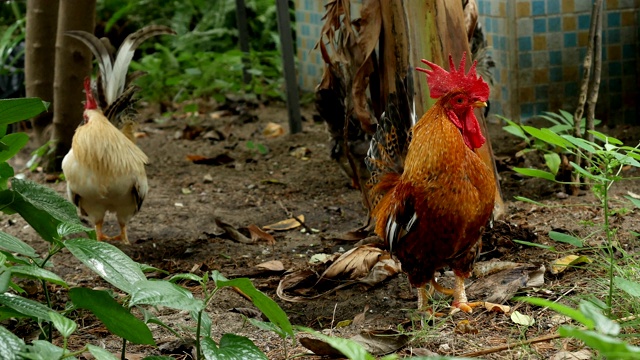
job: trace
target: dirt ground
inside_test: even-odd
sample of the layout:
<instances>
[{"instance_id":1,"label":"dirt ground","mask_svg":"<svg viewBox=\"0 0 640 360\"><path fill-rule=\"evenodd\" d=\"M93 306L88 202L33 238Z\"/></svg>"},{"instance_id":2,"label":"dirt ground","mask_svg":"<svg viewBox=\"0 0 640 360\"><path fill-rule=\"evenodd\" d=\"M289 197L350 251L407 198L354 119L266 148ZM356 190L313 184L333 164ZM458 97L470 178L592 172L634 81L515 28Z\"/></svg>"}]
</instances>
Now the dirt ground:
<instances>
[{"instance_id":1,"label":"dirt ground","mask_svg":"<svg viewBox=\"0 0 640 360\"><path fill-rule=\"evenodd\" d=\"M353 285L308 302L294 303L279 300L275 290L284 273L258 270L255 265L272 260L280 260L287 271L311 268L309 261L314 254L343 252L353 247L356 242L338 240L346 233L363 225L366 218L359 191L350 187L350 182L329 156L329 137L324 124L313 122L313 108L304 108L303 133L267 138L262 134L269 121L287 128L287 111L282 104L253 109L232 108L224 112L212 107L200 106L201 114L186 116L161 116L153 109L144 110L139 145L149 156L148 174L150 189L142 210L129 225L130 246L113 243L135 260L174 273L218 270L228 278L249 277L256 287L270 296L285 310L293 324L306 326L342 337L349 337L365 329L402 329L412 340L397 353L403 355L433 353L458 356L491 347L554 333L561 322L552 311L506 300L506 304L535 318L536 324L527 328L514 324L508 315L482 310L469 314L459 313L429 322L416 321L416 292L410 286L405 275L400 274L372 287ZM558 185L518 176L509 168L537 160L514 156L525 145L502 131L499 124L490 123L490 136L497 159L507 210L503 219L487 232L480 261L500 260L547 266L543 285L517 292L563 301L574 295L586 295L585 286L595 274L591 271L571 269L555 276L549 273L549 262L574 251L571 246L553 243L546 234L552 230L586 236L594 232L602 221L602 214L592 194L567 198ZM285 347L275 333L255 328L231 308L252 308L251 303L234 291L223 289L206 309L213 322L213 338L217 340L226 332L248 336L272 359L298 356L309 352L298 343ZM304 215L305 225L318 231L293 230L273 232L275 245L264 242L245 244L230 239L215 223L215 217L237 228L254 225L263 226L290 218L291 214ZM488 359L546 359L561 350L575 350L581 348L577 342L562 338L481 356ZM53 258L54 270L72 285L91 287L109 287L65 251ZM191 349L179 343L174 335L157 327L152 327L158 348L128 345L128 359L140 359L140 355L161 354L186 359ZM78 336L71 336L71 347L76 349L88 342L105 347L115 354L119 353L120 341L109 334L105 327L86 313ZM618 213L614 219L620 242L629 252L638 246L628 231L640 229L636 211ZM3 230L27 241L39 251L48 247L20 218L3 216ZM157 316L179 330L194 323L187 313L158 309ZM621 207L619 199L629 191L640 193L640 183L628 180L613 188L613 207ZM638 133L635 128L619 127L614 131L625 141L638 143ZM512 239L556 246L557 252L515 244ZM544 207L512 200L515 195L527 196L555 207ZM196 164L188 159L189 154L205 157L215 164ZM118 232L116 220L110 216L106 225L107 234ZM38 334L18 325L15 330L29 339ZM59 289L54 294L55 303L64 304L67 294ZM356 324L339 327L339 323L364 313ZM27 177L44 183L44 174L28 173ZM65 183L49 183L51 187L63 194ZM459 332L462 320L468 320L470 330ZM197 297L201 290L192 283L186 285ZM15 167L20 168L26 159L16 158ZM603 237L599 234L589 240L597 244ZM624 176L639 176L634 170L628 170ZM444 311L450 298L439 303ZM471 278L470 282L482 282L484 278ZM261 144L269 151L261 153Z\"/></svg>"}]
</instances>

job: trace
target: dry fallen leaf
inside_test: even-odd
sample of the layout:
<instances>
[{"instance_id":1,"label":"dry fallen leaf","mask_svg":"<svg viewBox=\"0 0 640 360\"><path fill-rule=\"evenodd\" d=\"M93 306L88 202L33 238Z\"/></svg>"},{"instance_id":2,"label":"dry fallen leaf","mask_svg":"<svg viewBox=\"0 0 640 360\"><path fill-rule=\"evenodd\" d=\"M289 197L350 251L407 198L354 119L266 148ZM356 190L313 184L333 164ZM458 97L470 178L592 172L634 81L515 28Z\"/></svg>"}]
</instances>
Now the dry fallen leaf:
<instances>
[{"instance_id":1,"label":"dry fallen leaf","mask_svg":"<svg viewBox=\"0 0 640 360\"><path fill-rule=\"evenodd\" d=\"M269 230L280 231L284 231L293 229L301 226L300 222L293 218L283 220L273 224L263 226L263 229ZM304 223L305 219L304 215L298 215L297 218Z\"/></svg>"},{"instance_id":2,"label":"dry fallen leaf","mask_svg":"<svg viewBox=\"0 0 640 360\"><path fill-rule=\"evenodd\" d=\"M284 266L282 262L278 260L273 260L265 262L256 265L256 268L264 270L267 270L277 272L283 271L285 270Z\"/></svg>"},{"instance_id":3,"label":"dry fallen leaf","mask_svg":"<svg viewBox=\"0 0 640 360\"><path fill-rule=\"evenodd\" d=\"M529 315L523 314L518 311L514 311L511 315L510 317L513 322L520 325L527 326L531 326L535 323L535 319Z\"/></svg>"},{"instance_id":4,"label":"dry fallen leaf","mask_svg":"<svg viewBox=\"0 0 640 360\"><path fill-rule=\"evenodd\" d=\"M393 352L405 346L410 340L409 336L392 329L387 329L385 330L363 330L361 333L350 338L350 340L354 341L362 345L367 351L376 356L382 356Z\"/></svg>"},{"instance_id":5,"label":"dry fallen leaf","mask_svg":"<svg viewBox=\"0 0 640 360\"><path fill-rule=\"evenodd\" d=\"M247 244L251 244L254 242L241 233L234 227L218 218L215 218L215 222L217 226L227 234L230 239L238 242Z\"/></svg>"},{"instance_id":6,"label":"dry fallen leaf","mask_svg":"<svg viewBox=\"0 0 640 360\"><path fill-rule=\"evenodd\" d=\"M306 147L299 147L289 152L290 155L299 159L306 160L309 158L306 156L312 152Z\"/></svg>"},{"instance_id":7,"label":"dry fallen leaf","mask_svg":"<svg viewBox=\"0 0 640 360\"><path fill-rule=\"evenodd\" d=\"M284 134L284 128L280 125L272 122L268 122L263 131L263 135L268 138L273 138L278 137Z\"/></svg>"},{"instance_id":8,"label":"dry fallen leaf","mask_svg":"<svg viewBox=\"0 0 640 360\"><path fill-rule=\"evenodd\" d=\"M511 310L510 306L492 303L490 302L484 302L484 306L486 310L493 312L500 313L508 314Z\"/></svg>"},{"instance_id":9,"label":"dry fallen leaf","mask_svg":"<svg viewBox=\"0 0 640 360\"><path fill-rule=\"evenodd\" d=\"M356 279L361 278L367 275L372 267L377 263L382 255L385 254L390 255L381 249L365 245L351 249L342 255L328 268L324 272L320 277L331 279L339 277L342 278Z\"/></svg>"},{"instance_id":10,"label":"dry fallen leaf","mask_svg":"<svg viewBox=\"0 0 640 360\"><path fill-rule=\"evenodd\" d=\"M193 162L194 164L211 165L216 166L228 164L234 162L235 160L227 154L223 153L213 157L206 157L199 155L191 154L187 155L187 160Z\"/></svg>"},{"instance_id":11,"label":"dry fallen leaf","mask_svg":"<svg viewBox=\"0 0 640 360\"><path fill-rule=\"evenodd\" d=\"M471 298L482 299L485 301L496 303L502 303L514 296L520 289L532 286L530 282L534 276L535 286L541 286L544 282L544 267L527 264L518 264L517 267L500 271L491 275L477 279L474 283L467 288L467 295Z\"/></svg>"},{"instance_id":12,"label":"dry fallen leaf","mask_svg":"<svg viewBox=\"0 0 640 360\"><path fill-rule=\"evenodd\" d=\"M479 332L477 328L470 321L465 319L457 323L454 331L459 334L476 334Z\"/></svg>"},{"instance_id":13,"label":"dry fallen leaf","mask_svg":"<svg viewBox=\"0 0 640 360\"><path fill-rule=\"evenodd\" d=\"M566 270L568 267L579 264L590 263L593 261L586 256L568 255L564 257L556 260L551 263L551 270L550 270L552 274L558 274Z\"/></svg>"},{"instance_id":14,"label":"dry fallen leaf","mask_svg":"<svg viewBox=\"0 0 640 360\"><path fill-rule=\"evenodd\" d=\"M274 245L276 242L275 238L270 234L264 231L257 226L252 224L247 227L247 229L250 233L251 237L251 240L255 242L261 241L265 241L270 245Z\"/></svg>"},{"instance_id":15,"label":"dry fallen leaf","mask_svg":"<svg viewBox=\"0 0 640 360\"><path fill-rule=\"evenodd\" d=\"M583 349L575 352L561 351L553 355L549 360L588 360L593 358L593 355L591 351L587 349Z\"/></svg>"},{"instance_id":16,"label":"dry fallen leaf","mask_svg":"<svg viewBox=\"0 0 640 360\"><path fill-rule=\"evenodd\" d=\"M341 352L337 350L327 343L323 341L318 339L308 338L300 338L299 340L300 344L306 348L314 353L315 355L322 356L338 357L345 356Z\"/></svg>"}]
</instances>

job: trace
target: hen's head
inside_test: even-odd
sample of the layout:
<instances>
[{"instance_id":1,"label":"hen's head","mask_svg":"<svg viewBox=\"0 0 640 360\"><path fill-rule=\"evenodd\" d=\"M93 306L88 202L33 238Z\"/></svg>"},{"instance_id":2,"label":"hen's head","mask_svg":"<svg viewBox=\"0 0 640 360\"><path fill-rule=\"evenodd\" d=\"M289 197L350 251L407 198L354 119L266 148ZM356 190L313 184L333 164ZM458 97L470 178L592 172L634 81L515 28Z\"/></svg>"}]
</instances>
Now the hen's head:
<instances>
[{"instance_id":1,"label":"hen's head","mask_svg":"<svg viewBox=\"0 0 640 360\"><path fill-rule=\"evenodd\" d=\"M476 61L465 74L466 53L463 54L460 64L457 70L450 54L449 58L450 70L446 70L434 63L423 59L422 62L428 65L432 69L417 68L417 70L426 73L431 98L440 99L439 104L445 108L450 119L461 131L466 145L473 150L482 146L486 140L483 136L473 110L476 107L484 107L489 97L489 86L481 77L476 74Z\"/></svg>"},{"instance_id":2,"label":"hen's head","mask_svg":"<svg viewBox=\"0 0 640 360\"><path fill-rule=\"evenodd\" d=\"M89 77L87 77L84 81L84 85L86 97L84 117L84 123L88 122L89 118L88 120L89 115L87 110L97 110L98 108L97 103L93 95L91 87L91 81Z\"/></svg>"}]
</instances>

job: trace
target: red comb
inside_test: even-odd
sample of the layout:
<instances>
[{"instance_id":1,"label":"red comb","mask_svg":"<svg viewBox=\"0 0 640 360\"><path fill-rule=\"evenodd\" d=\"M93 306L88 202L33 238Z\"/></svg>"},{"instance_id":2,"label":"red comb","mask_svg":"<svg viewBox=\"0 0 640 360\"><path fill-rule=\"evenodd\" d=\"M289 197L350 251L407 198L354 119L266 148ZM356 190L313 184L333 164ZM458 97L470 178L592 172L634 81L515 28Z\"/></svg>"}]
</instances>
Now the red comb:
<instances>
[{"instance_id":1,"label":"red comb","mask_svg":"<svg viewBox=\"0 0 640 360\"><path fill-rule=\"evenodd\" d=\"M97 109L97 104L93 96L91 88L91 81L89 77L86 77L84 81L84 85L86 97L85 110Z\"/></svg>"},{"instance_id":2,"label":"red comb","mask_svg":"<svg viewBox=\"0 0 640 360\"><path fill-rule=\"evenodd\" d=\"M489 86L481 77L476 74L476 67L477 61L474 62L466 75L465 73L466 51L463 55L457 70L450 54L449 57L450 71L446 70L436 64L424 59L421 61L433 69L417 68L415 69L427 74L427 81L429 86L431 98L439 98L448 93L456 90L465 92L476 97L481 101L487 101L489 94Z\"/></svg>"}]
</instances>

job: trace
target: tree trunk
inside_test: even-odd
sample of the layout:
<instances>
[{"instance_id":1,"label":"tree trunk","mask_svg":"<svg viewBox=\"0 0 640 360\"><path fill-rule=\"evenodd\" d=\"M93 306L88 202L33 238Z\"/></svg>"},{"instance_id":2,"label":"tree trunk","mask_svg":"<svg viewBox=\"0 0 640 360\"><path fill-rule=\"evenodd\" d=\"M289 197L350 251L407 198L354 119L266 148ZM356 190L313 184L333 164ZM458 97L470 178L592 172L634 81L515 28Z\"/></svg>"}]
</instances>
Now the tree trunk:
<instances>
[{"instance_id":1,"label":"tree trunk","mask_svg":"<svg viewBox=\"0 0 640 360\"><path fill-rule=\"evenodd\" d=\"M27 8L25 69L26 97L37 97L48 102L53 102L53 86L54 78L53 65L55 57L56 28L58 13L59 0L27 0ZM40 114L31 120L38 146L39 146L49 139L44 136L45 129L52 123L53 113L51 108L47 112Z\"/></svg>"},{"instance_id":2,"label":"tree trunk","mask_svg":"<svg viewBox=\"0 0 640 360\"><path fill-rule=\"evenodd\" d=\"M62 160L70 148L73 135L77 126L82 119L83 109L83 79L91 74L92 64L92 55L89 49L80 41L64 35L67 30L82 30L93 33L95 24L95 14L96 0L60 0L56 43L54 93L54 105L53 128L51 139L55 148L48 160L47 171L52 172L60 170Z\"/></svg>"},{"instance_id":3,"label":"tree trunk","mask_svg":"<svg viewBox=\"0 0 640 360\"><path fill-rule=\"evenodd\" d=\"M471 65L472 61L471 50L467 38L467 33L465 27L462 5L461 1L439 0L422 2L411 2L410 6L405 6L405 10L408 24L411 50L410 64L420 64L421 59L427 59L448 69L448 58L451 54L456 64L461 58L463 53L467 53L467 70ZM494 175L496 187L495 203L493 217L498 218L503 215L505 208L490 140L487 126L482 109L475 109L475 114L480 124L482 132L487 140L485 144L477 150L478 154L492 171ZM415 100L416 114L423 114L437 101L429 96L429 90L425 81L416 81L414 85L416 93Z\"/></svg>"}]
</instances>

